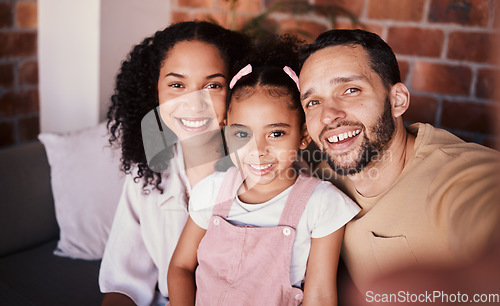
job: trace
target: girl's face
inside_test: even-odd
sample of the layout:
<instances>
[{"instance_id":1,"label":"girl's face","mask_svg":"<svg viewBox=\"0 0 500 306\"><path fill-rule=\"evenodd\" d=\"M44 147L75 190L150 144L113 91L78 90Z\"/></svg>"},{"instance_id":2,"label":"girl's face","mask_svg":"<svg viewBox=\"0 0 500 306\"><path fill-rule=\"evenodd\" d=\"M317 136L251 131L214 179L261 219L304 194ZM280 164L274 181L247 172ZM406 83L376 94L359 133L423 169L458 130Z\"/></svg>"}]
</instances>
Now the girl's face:
<instances>
[{"instance_id":1,"label":"girl's face","mask_svg":"<svg viewBox=\"0 0 500 306\"><path fill-rule=\"evenodd\" d=\"M163 121L177 136L181 141L205 132L214 133L220 130L219 125L225 117L226 108L225 103L227 91L227 67L219 51L214 45L199 41L183 41L178 43L168 52L161 68L158 83L158 93L161 117ZM210 139L210 136L204 133L203 139Z\"/></svg>"},{"instance_id":2,"label":"girl's face","mask_svg":"<svg viewBox=\"0 0 500 306\"><path fill-rule=\"evenodd\" d=\"M292 110L289 106L290 96L272 97L264 90L259 90L249 97L241 101L232 101L227 117L227 126L225 134L233 163L242 169L251 185L266 185L270 189L290 186L294 182L296 177L291 165L296 157L299 148L305 148L309 142L306 138L305 124L300 124L299 110Z\"/></svg>"}]
</instances>

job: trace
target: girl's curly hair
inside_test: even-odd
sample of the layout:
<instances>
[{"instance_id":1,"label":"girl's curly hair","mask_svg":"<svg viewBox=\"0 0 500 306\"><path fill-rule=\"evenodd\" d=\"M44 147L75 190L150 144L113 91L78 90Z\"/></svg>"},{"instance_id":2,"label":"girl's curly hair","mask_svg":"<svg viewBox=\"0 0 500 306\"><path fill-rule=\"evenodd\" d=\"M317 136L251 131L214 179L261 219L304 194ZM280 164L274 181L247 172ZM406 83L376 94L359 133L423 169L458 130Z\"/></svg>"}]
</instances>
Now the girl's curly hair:
<instances>
[{"instance_id":1,"label":"girl's curly hair","mask_svg":"<svg viewBox=\"0 0 500 306\"><path fill-rule=\"evenodd\" d=\"M117 144L121 146L122 155L121 162L121 170L129 174L133 166L138 166L136 181L143 179L143 191L149 185L163 193L161 182L161 174L152 171L148 166L143 146L141 131L141 121L145 115L159 105L157 87L160 69L169 51L176 43L184 41L201 41L214 45L219 51L229 70L235 62L245 55L250 45L249 39L245 36L236 32L225 29L215 24L207 22L190 21L174 24L161 31L156 32L153 36L146 38L139 44L134 47L122 65L116 78L115 91L111 99L112 103L107 114L108 121L107 126L111 135L109 140L110 144ZM168 154L171 160L172 154Z\"/></svg>"}]
</instances>

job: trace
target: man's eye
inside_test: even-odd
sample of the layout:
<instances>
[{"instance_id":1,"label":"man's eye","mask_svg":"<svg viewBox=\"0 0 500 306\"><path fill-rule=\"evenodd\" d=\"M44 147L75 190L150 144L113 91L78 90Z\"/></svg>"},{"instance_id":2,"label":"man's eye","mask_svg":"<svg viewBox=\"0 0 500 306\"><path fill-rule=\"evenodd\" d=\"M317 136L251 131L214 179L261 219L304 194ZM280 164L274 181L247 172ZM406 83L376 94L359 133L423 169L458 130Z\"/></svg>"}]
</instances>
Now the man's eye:
<instances>
[{"instance_id":1,"label":"man's eye","mask_svg":"<svg viewBox=\"0 0 500 306\"><path fill-rule=\"evenodd\" d=\"M307 108L309 108L319 104L320 102L317 100L313 100L309 101L306 105Z\"/></svg>"},{"instance_id":2,"label":"man's eye","mask_svg":"<svg viewBox=\"0 0 500 306\"><path fill-rule=\"evenodd\" d=\"M281 131L274 131L270 133L270 137L275 138L281 137L285 135L285 132Z\"/></svg>"},{"instance_id":3,"label":"man's eye","mask_svg":"<svg viewBox=\"0 0 500 306\"><path fill-rule=\"evenodd\" d=\"M350 88L346 90L345 93L346 94L351 94L356 93L360 91L360 89L356 88Z\"/></svg>"}]
</instances>

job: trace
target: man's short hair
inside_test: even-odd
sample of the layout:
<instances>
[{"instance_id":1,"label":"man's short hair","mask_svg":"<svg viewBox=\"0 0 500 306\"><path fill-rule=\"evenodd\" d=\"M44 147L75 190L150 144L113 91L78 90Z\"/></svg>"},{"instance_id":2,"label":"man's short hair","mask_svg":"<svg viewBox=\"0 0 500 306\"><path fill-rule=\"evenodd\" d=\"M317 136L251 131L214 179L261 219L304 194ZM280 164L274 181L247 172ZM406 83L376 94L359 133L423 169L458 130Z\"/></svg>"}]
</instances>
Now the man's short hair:
<instances>
[{"instance_id":1,"label":"man's short hair","mask_svg":"<svg viewBox=\"0 0 500 306\"><path fill-rule=\"evenodd\" d=\"M389 88L396 83L401 82L401 78L398 63L394 53L387 43L376 34L362 30L343 30L332 30L325 32L318 36L316 40L311 44L304 47L301 51L301 63L303 64L310 55L317 51L327 47L338 46L342 45L353 46L360 45L367 51L371 67L381 78L385 86Z\"/></svg>"}]
</instances>

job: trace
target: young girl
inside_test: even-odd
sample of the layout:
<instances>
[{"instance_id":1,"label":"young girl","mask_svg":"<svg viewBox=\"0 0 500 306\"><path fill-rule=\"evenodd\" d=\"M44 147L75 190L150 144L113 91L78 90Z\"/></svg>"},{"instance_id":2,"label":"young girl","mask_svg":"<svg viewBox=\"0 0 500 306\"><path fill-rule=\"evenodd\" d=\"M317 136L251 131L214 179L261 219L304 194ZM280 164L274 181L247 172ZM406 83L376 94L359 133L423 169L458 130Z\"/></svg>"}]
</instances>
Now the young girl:
<instances>
[{"instance_id":1,"label":"young girl","mask_svg":"<svg viewBox=\"0 0 500 306\"><path fill-rule=\"evenodd\" d=\"M241 35L208 22L185 22L172 25L148 38L134 48L122 66L116 81L116 87L108 117L108 124L111 134L110 142L120 144L122 154L122 169L128 173L102 262L99 278L100 289L105 295L102 305L139 305L164 304L168 295L166 274L171 257L188 216L187 203L190 190L199 180L214 172L214 164L221 152L220 145L221 141L205 135L215 136L220 135L220 126L226 112L226 96L231 74L229 68L244 55L249 46L248 40ZM151 165L147 149L148 132L143 126L148 114L152 114L154 119L152 126L154 135L169 133L179 140L165 146L157 164ZM201 164L196 153L201 150L215 158ZM187 141L203 133L205 142ZM161 130L156 119L155 115L162 115ZM163 144L161 138L156 141Z\"/></svg>"},{"instance_id":2,"label":"young girl","mask_svg":"<svg viewBox=\"0 0 500 306\"><path fill-rule=\"evenodd\" d=\"M333 305L337 304L336 275L344 225L359 212L359 207L331 184L297 172L293 166L299 148L304 149L308 143L304 114L300 105L297 78L294 72L296 55L291 39L258 46L248 64L231 80L225 135L228 150L235 166L224 173L218 171L203 180L193 189L189 204L190 215L172 258L168 273L168 280L171 305L244 305L317 305Z\"/></svg>"}]
</instances>

